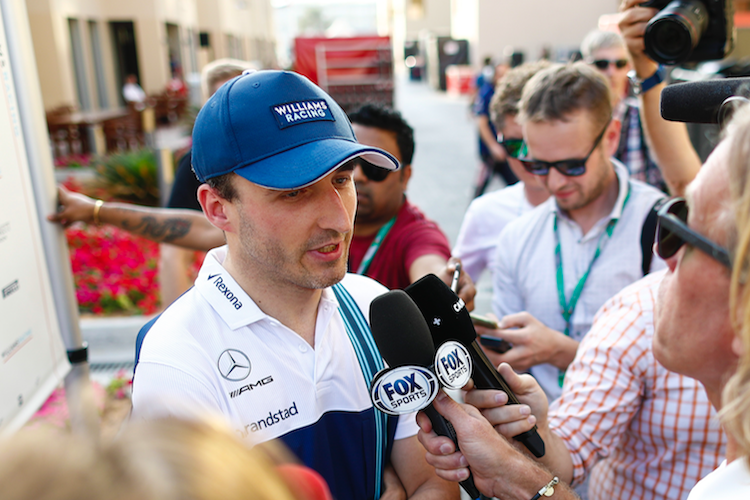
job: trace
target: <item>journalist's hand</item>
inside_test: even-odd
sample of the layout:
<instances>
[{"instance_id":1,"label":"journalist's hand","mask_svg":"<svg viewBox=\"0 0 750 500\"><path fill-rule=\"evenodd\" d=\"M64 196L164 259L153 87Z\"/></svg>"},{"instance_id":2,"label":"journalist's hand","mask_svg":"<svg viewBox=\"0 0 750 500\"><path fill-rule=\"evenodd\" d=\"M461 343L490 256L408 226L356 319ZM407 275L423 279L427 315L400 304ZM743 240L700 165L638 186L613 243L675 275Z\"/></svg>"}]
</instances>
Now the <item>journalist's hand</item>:
<instances>
[{"instance_id":1,"label":"journalist's hand","mask_svg":"<svg viewBox=\"0 0 750 500\"><path fill-rule=\"evenodd\" d=\"M428 417L420 412L417 418L420 429L417 437L427 451L425 460L436 469L437 475L446 480L457 482L467 479L471 471L476 486L484 495L501 498L530 498L545 484L550 480L552 475L512 446L506 439L499 435L475 407L456 403L441 391L433 403L436 409L453 424L456 432L460 451L456 451L455 445L449 438L438 436L434 432ZM561 500L575 497L564 487L555 491Z\"/></svg>"},{"instance_id":2,"label":"journalist's hand","mask_svg":"<svg viewBox=\"0 0 750 500\"><path fill-rule=\"evenodd\" d=\"M487 390L471 389L465 395L465 402L479 409L484 417L490 422L498 432L507 438L511 438L529 430L536 424L543 438L547 430L547 420L548 402L545 394L537 382L531 375L526 374L518 375L507 363L503 363L498 368L499 373L505 380L521 404L517 405L507 405L508 397L504 392L496 390Z\"/></svg>"},{"instance_id":3,"label":"journalist's hand","mask_svg":"<svg viewBox=\"0 0 750 500\"><path fill-rule=\"evenodd\" d=\"M656 62L649 58L644 51L644 35L648 21L658 12L658 9L640 6L643 0L623 0L620 6L621 15L619 23L619 28L624 39L628 50L633 61L634 68L639 78L647 78L655 72L658 66Z\"/></svg>"},{"instance_id":4,"label":"journalist's hand","mask_svg":"<svg viewBox=\"0 0 750 500\"><path fill-rule=\"evenodd\" d=\"M522 312L505 316L500 323L500 329L496 330L495 334L511 343L514 347L505 353L494 356L493 363L509 363L514 370L525 371L534 366L545 363L551 364L562 370L566 369L575 356L578 343L565 335L546 326L528 312Z\"/></svg>"},{"instance_id":5,"label":"journalist's hand","mask_svg":"<svg viewBox=\"0 0 750 500\"><path fill-rule=\"evenodd\" d=\"M469 275L462 268L459 275L459 279L457 287L457 294L464 302L468 311L474 310L474 299L476 295L476 289L473 281ZM456 264L462 262L456 257L451 257L442 271L436 274L441 280L449 286L451 285Z\"/></svg>"}]
</instances>

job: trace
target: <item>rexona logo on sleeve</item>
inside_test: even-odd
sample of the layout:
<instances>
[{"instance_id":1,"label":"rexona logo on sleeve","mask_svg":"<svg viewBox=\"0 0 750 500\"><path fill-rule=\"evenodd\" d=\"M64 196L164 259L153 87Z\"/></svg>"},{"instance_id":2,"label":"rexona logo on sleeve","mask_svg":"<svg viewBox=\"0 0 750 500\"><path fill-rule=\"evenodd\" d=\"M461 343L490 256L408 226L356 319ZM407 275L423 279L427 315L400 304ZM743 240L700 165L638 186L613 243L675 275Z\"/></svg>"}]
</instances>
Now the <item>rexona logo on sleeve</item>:
<instances>
[{"instance_id":1,"label":"rexona logo on sleeve","mask_svg":"<svg viewBox=\"0 0 750 500\"><path fill-rule=\"evenodd\" d=\"M395 368L387 368L376 374L371 385L371 399L375 407L385 413L392 415L406 414L426 408L435 398L439 389L439 385L436 376L428 369L417 366L404 366Z\"/></svg>"},{"instance_id":2,"label":"rexona logo on sleeve","mask_svg":"<svg viewBox=\"0 0 750 500\"><path fill-rule=\"evenodd\" d=\"M308 122L325 120L330 121L336 121L326 101L322 99L293 102L271 106L271 109L281 129L294 125Z\"/></svg>"}]
</instances>

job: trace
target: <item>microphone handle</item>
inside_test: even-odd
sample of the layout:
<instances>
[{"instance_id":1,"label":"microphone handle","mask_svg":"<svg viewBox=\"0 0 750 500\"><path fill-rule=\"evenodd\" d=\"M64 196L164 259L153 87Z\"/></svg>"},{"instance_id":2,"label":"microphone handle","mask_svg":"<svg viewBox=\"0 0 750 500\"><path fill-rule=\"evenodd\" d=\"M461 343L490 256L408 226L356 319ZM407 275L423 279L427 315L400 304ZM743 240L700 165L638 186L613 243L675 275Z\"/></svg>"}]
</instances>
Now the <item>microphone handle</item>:
<instances>
[{"instance_id":1,"label":"microphone handle","mask_svg":"<svg viewBox=\"0 0 750 500\"><path fill-rule=\"evenodd\" d=\"M437 411L431 403L423 411L429 418L436 433L441 436L447 436L453 441L456 446L456 450L458 451L459 447L455 430L450 422ZM481 494L474 484L473 477L470 472L469 478L459 483L469 496L474 500L480 498Z\"/></svg>"},{"instance_id":2,"label":"microphone handle","mask_svg":"<svg viewBox=\"0 0 750 500\"><path fill-rule=\"evenodd\" d=\"M521 404L504 379L486 356L476 340L468 346L474 363L474 367L472 375L475 387L479 389L492 389L504 391L508 396L508 404ZM540 458L544 456L545 452L545 446L544 442L537 432L536 424L532 429L513 437L523 444L535 457Z\"/></svg>"}]
</instances>

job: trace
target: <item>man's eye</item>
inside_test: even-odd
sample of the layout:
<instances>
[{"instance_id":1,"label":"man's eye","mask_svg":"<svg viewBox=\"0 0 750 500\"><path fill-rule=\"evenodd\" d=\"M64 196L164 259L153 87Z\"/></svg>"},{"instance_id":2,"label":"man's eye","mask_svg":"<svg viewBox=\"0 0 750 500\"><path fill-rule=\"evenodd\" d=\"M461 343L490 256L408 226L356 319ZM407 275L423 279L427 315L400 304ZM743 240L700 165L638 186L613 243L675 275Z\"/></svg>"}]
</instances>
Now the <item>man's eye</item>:
<instances>
[{"instance_id":1,"label":"man's eye","mask_svg":"<svg viewBox=\"0 0 750 500\"><path fill-rule=\"evenodd\" d=\"M337 177L334 182L335 182L339 185L344 185L350 181L351 181L353 176L351 175L345 175L347 176Z\"/></svg>"},{"instance_id":2,"label":"man's eye","mask_svg":"<svg viewBox=\"0 0 750 500\"><path fill-rule=\"evenodd\" d=\"M290 191L284 194L284 198L288 199L292 199L297 197L300 195L301 191L302 190L297 190L293 191Z\"/></svg>"}]
</instances>

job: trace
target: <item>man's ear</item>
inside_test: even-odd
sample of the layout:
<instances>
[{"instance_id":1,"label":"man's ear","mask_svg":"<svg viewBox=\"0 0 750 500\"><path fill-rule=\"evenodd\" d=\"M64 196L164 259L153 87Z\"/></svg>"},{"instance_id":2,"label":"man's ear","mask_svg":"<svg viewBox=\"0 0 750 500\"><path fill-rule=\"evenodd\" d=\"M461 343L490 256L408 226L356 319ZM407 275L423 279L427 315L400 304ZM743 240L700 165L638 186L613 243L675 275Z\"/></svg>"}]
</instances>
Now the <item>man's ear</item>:
<instances>
[{"instance_id":1,"label":"man's ear","mask_svg":"<svg viewBox=\"0 0 750 500\"><path fill-rule=\"evenodd\" d=\"M406 190L407 186L412 174L412 169L411 164L401 165L400 171L398 172L401 176L401 181L404 191Z\"/></svg>"},{"instance_id":2,"label":"man's ear","mask_svg":"<svg viewBox=\"0 0 750 500\"><path fill-rule=\"evenodd\" d=\"M608 157L613 157L617 150L620 141L621 123L619 120L613 118L610 122L604 135L603 140L605 151Z\"/></svg>"},{"instance_id":3,"label":"man's ear","mask_svg":"<svg viewBox=\"0 0 750 500\"><path fill-rule=\"evenodd\" d=\"M232 226L229 216L229 212L234 208L232 202L221 197L215 189L205 183L198 187L197 195L198 200L203 210L204 214L211 224L225 232L234 232Z\"/></svg>"}]
</instances>

